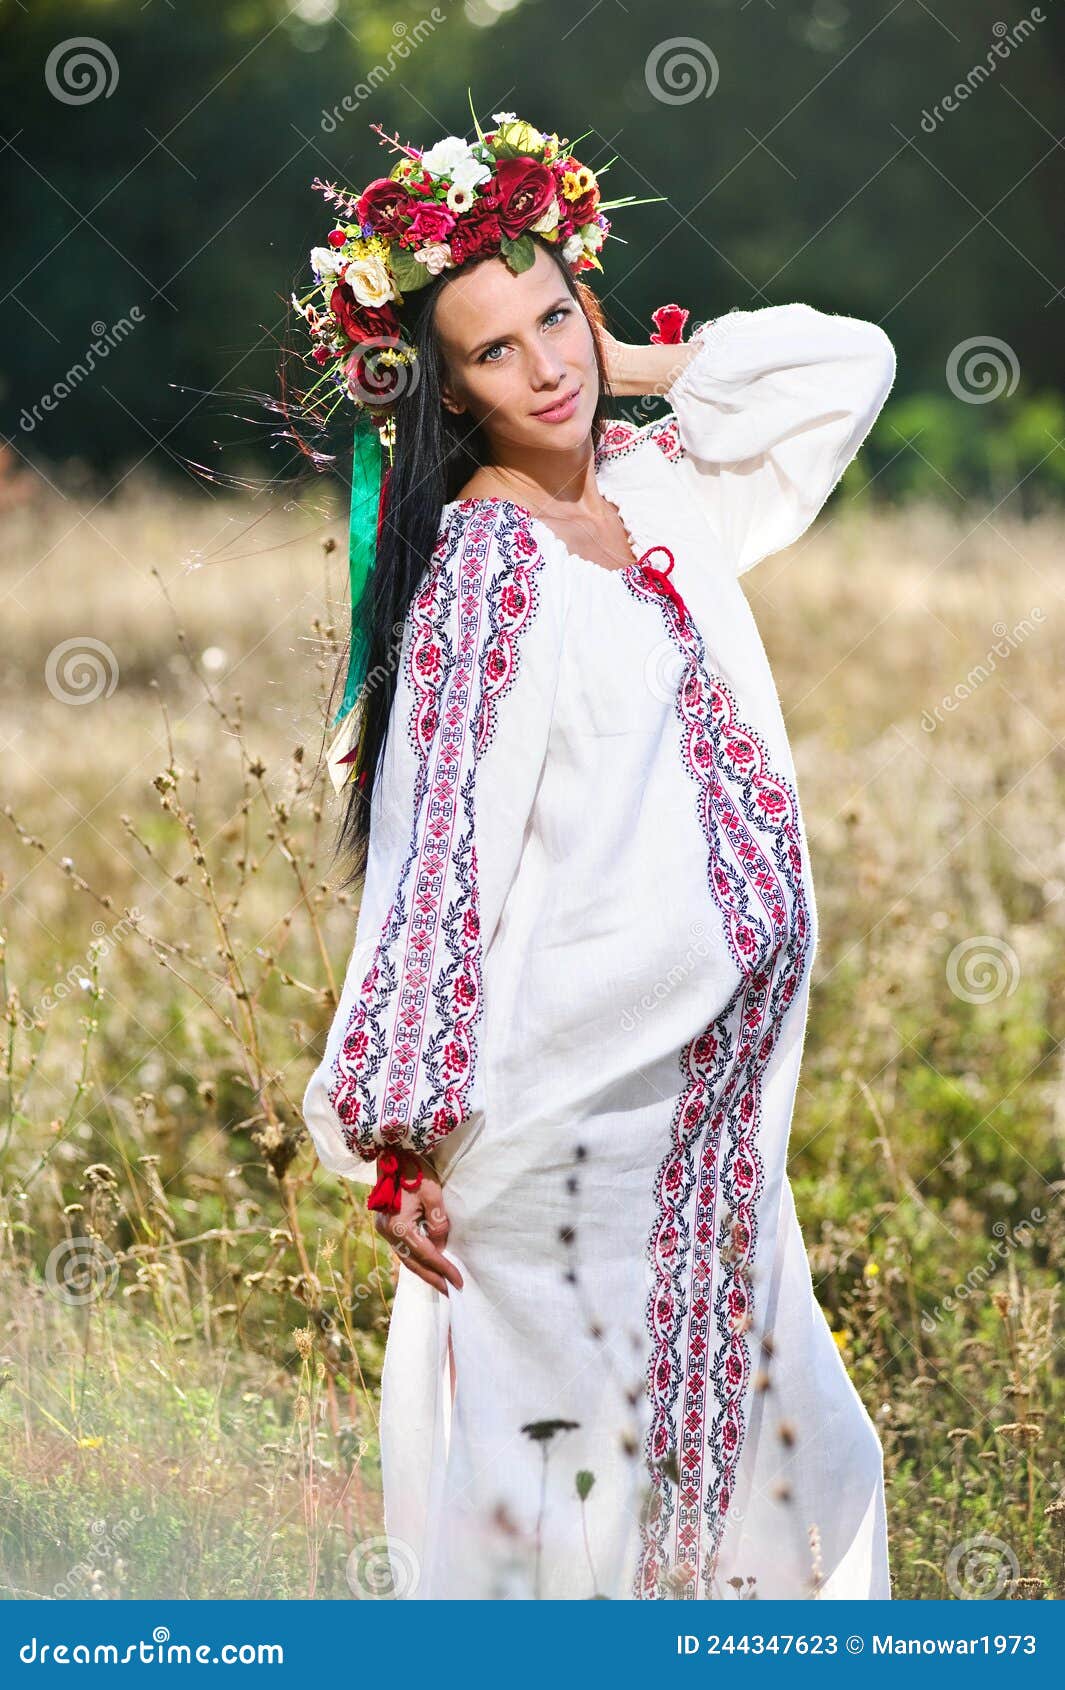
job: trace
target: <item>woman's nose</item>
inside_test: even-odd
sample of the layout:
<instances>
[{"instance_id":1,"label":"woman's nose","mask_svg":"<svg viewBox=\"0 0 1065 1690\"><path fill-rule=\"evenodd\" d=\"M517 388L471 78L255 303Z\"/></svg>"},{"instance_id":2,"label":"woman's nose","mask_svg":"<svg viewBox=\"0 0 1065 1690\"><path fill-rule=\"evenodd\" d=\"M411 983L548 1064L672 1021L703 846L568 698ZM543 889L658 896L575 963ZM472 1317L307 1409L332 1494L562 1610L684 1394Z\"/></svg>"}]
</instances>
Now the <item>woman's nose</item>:
<instances>
[{"instance_id":1,"label":"woman's nose","mask_svg":"<svg viewBox=\"0 0 1065 1690\"><path fill-rule=\"evenodd\" d=\"M530 369L530 379L535 388L551 390L564 379L565 366L555 353L546 348L539 348L533 354Z\"/></svg>"}]
</instances>

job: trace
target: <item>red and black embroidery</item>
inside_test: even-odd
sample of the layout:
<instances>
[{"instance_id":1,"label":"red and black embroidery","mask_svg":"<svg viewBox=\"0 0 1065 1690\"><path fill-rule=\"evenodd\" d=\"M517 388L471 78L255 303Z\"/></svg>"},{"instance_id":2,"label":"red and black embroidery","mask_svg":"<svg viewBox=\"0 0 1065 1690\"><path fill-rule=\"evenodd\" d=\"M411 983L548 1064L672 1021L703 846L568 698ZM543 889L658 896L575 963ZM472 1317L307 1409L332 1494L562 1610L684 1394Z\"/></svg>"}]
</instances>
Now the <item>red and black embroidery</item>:
<instances>
[{"instance_id":1,"label":"red and black embroidery","mask_svg":"<svg viewBox=\"0 0 1065 1690\"><path fill-rule=\"evenodd\" d=\"M763 741L740 717L729 687L707 670L702 637L651 573L627 575L626 584L637 597L659 598L671 637L686 659L675 702L683 760L696 786L699 821L708 846L708 880L741 981L727 1006L679 1055L684 1082L671 1123L669 1147L655 1175L655 1215L647 1247L653 1287L645 1310L650 1343L646 1385L651 1415L646 1447L651 1486L633 1592L637 1599L710 1595L744 1438L751 1373L752 1270L758 1237L758 1203L765 1175L758 1145L762 1078L811 956L811 929L804 885L802 835L795 792L771 767Z\"/></svg>"},{"instance_id":2,"label":"red and black embroidery","mask_svg":"<svg viewBox=\"0 0 1065 1690\"><path fill-rule=\"evenodd\" d=\"M675 414L671 411L664 416L641 426L624 419L613 420L606 425L597 444L595 458L597 468L626 456L648 441L652 441L669 461L676 462L684 458L685 452Z\"/></svg>"},{"instance_id":3,"label":"red and black embroidery","mask_svg":"<svg viewBox=\"0 0 1065 1690\"><path fill-rule=\"evenodd\" d=\"M329 1097L349 1149L370 1161L383 1145L400 1144L424 1154L466 1116L477 1062L477 1028L483 1006L475 819L477 766L494 735L497 707L517 675L521 638L536 616L543 557L519 509L470 499L461 503L438 539L428 580L411 603L405 677L413 696L406 732L417 759L410 848L379 941L333 1066Z\"/></svg>"}]
</instances>

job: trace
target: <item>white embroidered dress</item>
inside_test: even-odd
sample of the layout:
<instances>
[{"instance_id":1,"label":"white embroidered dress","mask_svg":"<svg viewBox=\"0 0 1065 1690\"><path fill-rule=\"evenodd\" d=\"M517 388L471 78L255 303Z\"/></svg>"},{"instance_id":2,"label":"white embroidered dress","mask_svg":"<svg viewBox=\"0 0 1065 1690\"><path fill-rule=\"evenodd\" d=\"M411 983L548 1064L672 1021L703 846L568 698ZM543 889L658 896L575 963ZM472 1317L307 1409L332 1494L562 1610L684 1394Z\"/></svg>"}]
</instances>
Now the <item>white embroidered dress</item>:
<instances>
[{"instance_id":1,"label":"white embroidered dress","mask_svg":"<svg viewBox=\"0 0 1065 1690\"><path fill-rule=\"evenodd\" d=\"M823 1597L890 1596L881 1445L817 1304L785 1166L804 1035L817 914L792 758L772 674L739 575L807 529L870 429L894 381L894 348L877 325L795 304L728 313L699 330L700 349L667 393L670 414L643 427L612 423L596 451L597 484L622 515L639 562L614 572L572 554L547 526L507 499L465 499L445 506L436 551L408 613L354 949L323 1059L306 1090L305 1117L323 1164L341 1175L372 1182L374 1154L388 1142L430 1153L444 1188L451 1256L465 1283L445 1296L401 1268L391 1315L380 1406L385 1523L397 1597L734 1598L737 1577L763 1598L810 1596L817 1562ZM457 1369L453 1402L446 1363L449 1330Z\"/></svg>"}]
</instances>

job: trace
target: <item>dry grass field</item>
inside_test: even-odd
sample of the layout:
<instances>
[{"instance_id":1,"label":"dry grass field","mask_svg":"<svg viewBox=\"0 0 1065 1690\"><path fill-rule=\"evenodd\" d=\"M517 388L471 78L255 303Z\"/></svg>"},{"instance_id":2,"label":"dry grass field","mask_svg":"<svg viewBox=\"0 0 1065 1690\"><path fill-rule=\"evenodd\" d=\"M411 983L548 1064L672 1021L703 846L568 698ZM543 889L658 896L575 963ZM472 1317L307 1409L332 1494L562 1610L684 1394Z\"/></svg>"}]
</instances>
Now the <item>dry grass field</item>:
<instances>
[{"instance_id":1,"label":"dry grass field","mask_svg":"<svg viewBox=\"0 0 1065 1690\"><path fill-rule=\"evenodd\" d=\"M348 956L356 906L329 885L335 801L319 763L324 698L344 609L345 511L327 488L272 505L132 478L104 503L46 493L3 512L2 829L5 1025L0 1154L0 1583L6 1596L375 1596L381 1587L377 1390L394 1266L364 1214L364 1190L327 1177L310 1150L298 1108ZM876 516L841 501L800 544L745 576L790 726L814 862L821 935L789 1168L822 1306L885 1444L896 1596L1065 1596L1065 1408L1060 1291L1065 1251L1065 828L1065 634L1062 518L1020 523L995 513L921 508Z\"/></svg>"}]
</instances>

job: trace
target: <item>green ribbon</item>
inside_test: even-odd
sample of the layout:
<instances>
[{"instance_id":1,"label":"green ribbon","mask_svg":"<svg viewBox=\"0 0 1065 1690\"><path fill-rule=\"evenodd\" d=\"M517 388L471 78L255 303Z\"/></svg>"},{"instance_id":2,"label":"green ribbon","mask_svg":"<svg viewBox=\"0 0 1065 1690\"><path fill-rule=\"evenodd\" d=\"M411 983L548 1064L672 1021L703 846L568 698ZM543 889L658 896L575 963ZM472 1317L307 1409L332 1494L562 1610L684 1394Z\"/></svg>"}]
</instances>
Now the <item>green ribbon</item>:
<instances>
[{"instance_id":1,"label":"green ribbon","mask_svg":"<svg viewBox=\"0 0 1065 1690\"><path fill-rule=\"evenodd\" d=\"M351 619L348 667L343 701L333 721L338 722L354 708L365 679L369 645L364 626L365 619L357 613L376 560L377 533L382 475L382 448L378 427L371 421L370 425L356 427L353 461L349 535L349 564Z\"/></svg>"}]
</instances>

